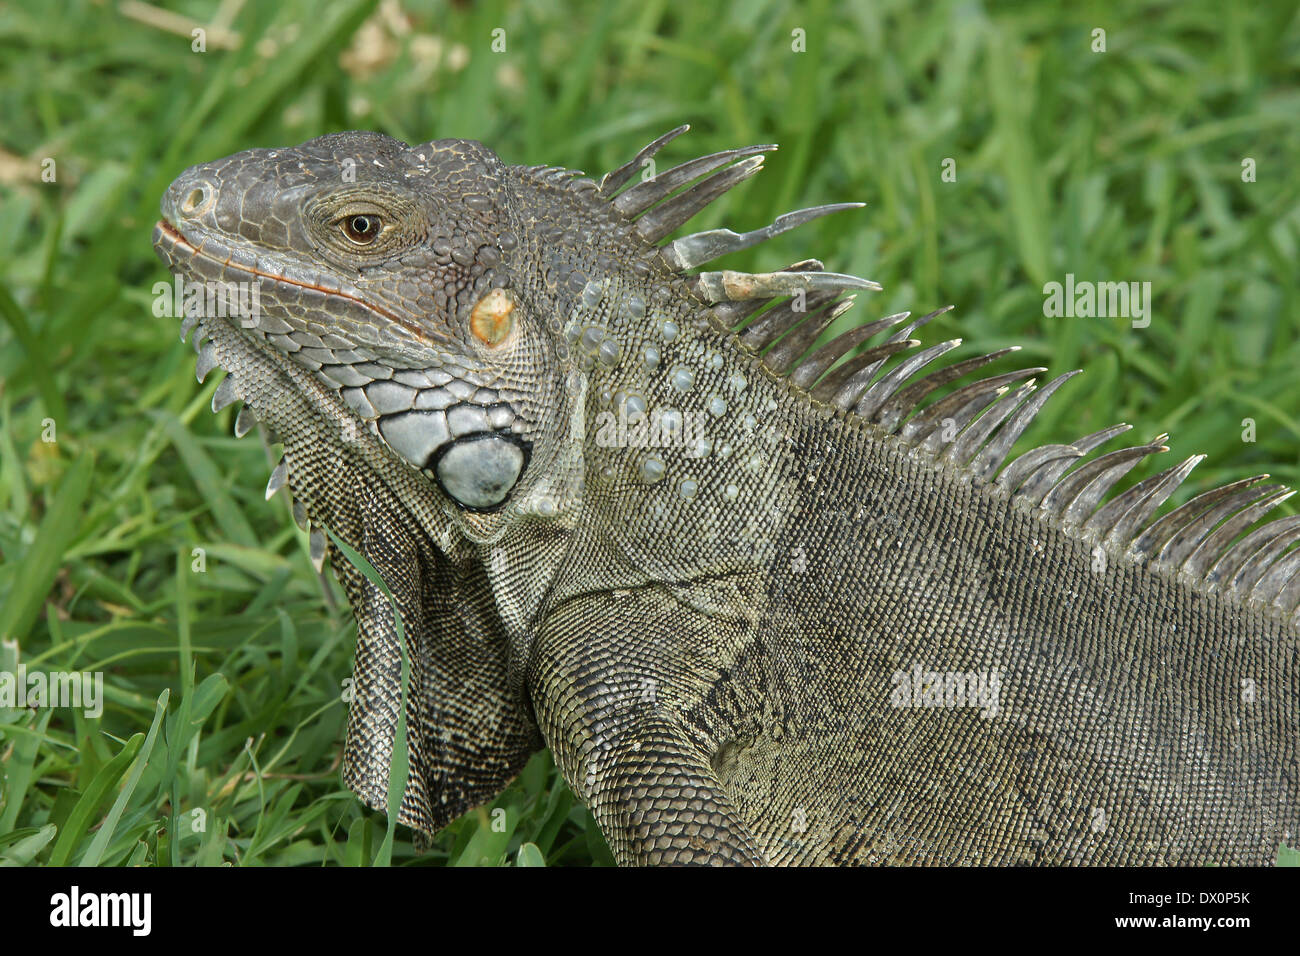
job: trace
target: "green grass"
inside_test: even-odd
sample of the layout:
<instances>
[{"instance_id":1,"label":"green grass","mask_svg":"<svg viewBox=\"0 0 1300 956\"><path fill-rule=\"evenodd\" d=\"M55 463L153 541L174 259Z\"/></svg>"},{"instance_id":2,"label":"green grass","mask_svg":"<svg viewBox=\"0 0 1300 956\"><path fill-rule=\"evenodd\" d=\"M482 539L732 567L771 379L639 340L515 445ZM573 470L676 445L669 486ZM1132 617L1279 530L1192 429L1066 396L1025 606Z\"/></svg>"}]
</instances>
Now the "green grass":
<instances>
[{"instance_id":1,"label":"green grass","mask_svg":"<svg viewBox=\"0 0 1300 956\"><path fill-rule=\"evenodd\" d=\"M850 320L956 303L925 338L965 337L967 352L1022 344L1024 364L1088 369L1045 409L1035 440L1067 440L1118 420L1134 423L1136 440L1170 431L1173 457L1208 452L1187 493L1261 471L1300 485L1300 292L1300 88L1300 24L1294 3L1150 2L1096 8L1078 2L986 7L973 3L739 3L724 17L708 5L639 0L604 4L406 4L410 25L398 29L369 2L245 4L230 25L239 43L192 53L190 37L124 16L118 3L9 4L0 8L0 499L0 668L104 671L105 712L0 710L0 861L162 865L265 864L436 864L609 862L600 834L542 754L492 806L455 822L423 857L341 787L337 770L355 630L334 580L318 578L284 500L263 501L271 450L232 436L233 408L214 416L206 408L220 375L198 387L175 321L152 317L151 285L167 277L148 244L161 191L184 166L252 146L288 145L340 128L377 128L411 142L450 136L483 139L510 162L563 164L599 174L681 121L694 127L661 162L754 142L780 142L764 173L710 210L698 225L754 228L795 207L852 199L869 203L735 256L728 266L775 268L808 256L882 282L885 292L860 298ZM1042 284L1069 274L1095 281L1151 281L1154 318L1145 330L1121 320L1044 318ZM172 7L181 16L206 24L220 5L200 0ZM1107 30L1107 52L1090 51L1096 27ZM1257 182L1242 182L1242 159L1255 160ZM805 30L807 53L791 52L794 29ZM506 52L490 49L496 27L505 29ZM956 182L941 179L945 158L956 160ZM41 181L44 160L54 160L56 181ZM1255 420L1255 442L1242 441L1245 418Z\"/></svg>"}]
</instances>

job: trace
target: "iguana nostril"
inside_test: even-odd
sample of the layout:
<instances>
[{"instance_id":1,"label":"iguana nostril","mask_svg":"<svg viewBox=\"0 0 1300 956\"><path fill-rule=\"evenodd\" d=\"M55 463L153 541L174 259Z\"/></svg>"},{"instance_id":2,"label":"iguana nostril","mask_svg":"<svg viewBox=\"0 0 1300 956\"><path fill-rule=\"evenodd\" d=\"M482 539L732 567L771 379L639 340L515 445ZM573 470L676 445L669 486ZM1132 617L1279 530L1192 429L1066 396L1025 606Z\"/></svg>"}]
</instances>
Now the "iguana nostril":
<instances>
[{"instance_id":1,"label":"iguana nostril","mask_svg":"<svg viewBox=\"0 0 1300 956\"><path fill-rule=\"evenodd\" d=\"M192 217L200 215L210 207L215 191L204 184L193 188L187 193L180 207L180 211L183 215Z\"/></svg>"}]
</instances>

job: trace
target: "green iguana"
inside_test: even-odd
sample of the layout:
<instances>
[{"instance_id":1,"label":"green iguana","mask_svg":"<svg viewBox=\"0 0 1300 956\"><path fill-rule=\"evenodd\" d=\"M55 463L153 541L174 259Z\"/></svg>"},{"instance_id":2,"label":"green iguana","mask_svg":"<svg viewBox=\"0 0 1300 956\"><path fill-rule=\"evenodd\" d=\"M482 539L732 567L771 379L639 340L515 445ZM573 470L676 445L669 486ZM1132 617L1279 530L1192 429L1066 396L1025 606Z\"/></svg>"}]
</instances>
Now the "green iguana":
<instances>
[{"instance_id":1,"label":"green iguana","mask_svg":"<svg viewBox=\"0 0 1300 956\"><path fill-rule=\"evenodd\" d=\"M807 260L767 275L696 268L852 203L798 210L750 233L718 229L665 241L706 204L759 170L770 145L718 152L643 179L641 168L685 126L660 138L597 183L561 168L508 166L479 142L445 139L412 147L377 132L331 134L294 148L250 150L187 169L168 189L153 239L174 273L196 283L260 283L258 307L237 318L191 309L199 379L218 366L229 373L214 393L214 410L241 399L237 435L260 421L285 450L267 492L288 485L318 568L329 552L359 628L343 775L367 806L383 809L403 695L395 608L409 647L409 777L398 820L426 835L498 794L536 750L547 745L622 863L1264 864L1300 831L1300 650L1294 616L1300 599L1300 516L1252 526L1290 493L1252 477L1156 514L1200 459L1198 455L1109 496L1108 491L1164 441L1088 456L1127 425L1008 457L1013 445L1070 372L1035 388L1036 367L953 384L1011 349L921 372L959 341L920 348L912 333L934 316L888 315L819 344L823 332L870 283ZM392 592L392 601L340 554L324 528L368 559Z\"/></svg>"}]
</instances>

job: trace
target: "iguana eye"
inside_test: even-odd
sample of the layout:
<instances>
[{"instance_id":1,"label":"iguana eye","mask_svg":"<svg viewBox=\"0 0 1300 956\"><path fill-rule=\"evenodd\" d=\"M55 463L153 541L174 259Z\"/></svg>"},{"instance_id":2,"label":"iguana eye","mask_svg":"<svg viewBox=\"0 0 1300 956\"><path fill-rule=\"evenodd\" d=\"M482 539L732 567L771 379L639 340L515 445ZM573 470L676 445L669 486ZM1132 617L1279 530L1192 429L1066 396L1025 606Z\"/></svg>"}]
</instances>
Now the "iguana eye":
<instances>
[{"instance_id":1,"label":"iguana eye","mask_svg":"<svg viewBox=\"0 0 1300 956\"><path fill-rule=\"evenodd\" d=\"M379 235L382 225L381 220L373 214L360 214L346 217L339 222L343 232L351 241L363 245L371 243Z\"/></svg>"}]
</instances>

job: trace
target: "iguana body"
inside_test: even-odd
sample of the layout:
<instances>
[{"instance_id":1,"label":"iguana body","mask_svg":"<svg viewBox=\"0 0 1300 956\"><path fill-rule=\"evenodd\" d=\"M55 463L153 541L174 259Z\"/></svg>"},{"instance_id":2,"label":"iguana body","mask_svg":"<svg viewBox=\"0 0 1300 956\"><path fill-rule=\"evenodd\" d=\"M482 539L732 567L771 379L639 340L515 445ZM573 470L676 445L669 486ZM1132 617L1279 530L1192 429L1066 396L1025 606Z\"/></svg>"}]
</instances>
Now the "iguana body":
<instances>
[{"instance_id":1,"label":"iguana body","mask_svg":"<svg viewBox=\"0 0 1300 956\"><path fill-rule=\"evenodd\" d=\"M410 777L399 820L427 834L494 796L544 743L623 863L1267 863L1300 830L1300 649L1292 619L1300 594L1294 518L1242 535L1284 492L1251 480L1208 494L1160 518L1154 514L1198 458L1104 498L1109 487L1160 443L1079 460L1121 427L1007 460L1012 444L1065 376L1035 390L1030 370L993 376L927 403L930 392L1004 353L953 364L923 379L920 367L956 343L919 350L896 315L809 350L852 291L874 285L806 262L768 276L692 272L698 264L839 207L813 209L742 237L722 230L659 245L700 207L758 169L764 147L727 152L627 185L674 130L597 185L560 169L509 167L479 143L447 140L411 147L375 133L329 135L292 150L253 150L187 170L169 189L154 240L172 270L198 280L261 281L261 315L242 321L191 315L200 370L227 369L213 406L241 399L285 446L271 489L287 481L319 562L327 528L367 558L392 590L393 603L328 544L360 627L344 777L367 805L383 809L401 698L401 657L391 609L399 608L410 652ZM638 419L666 426L653 447L636 447Z\"/></svg>"}]
</instances>

